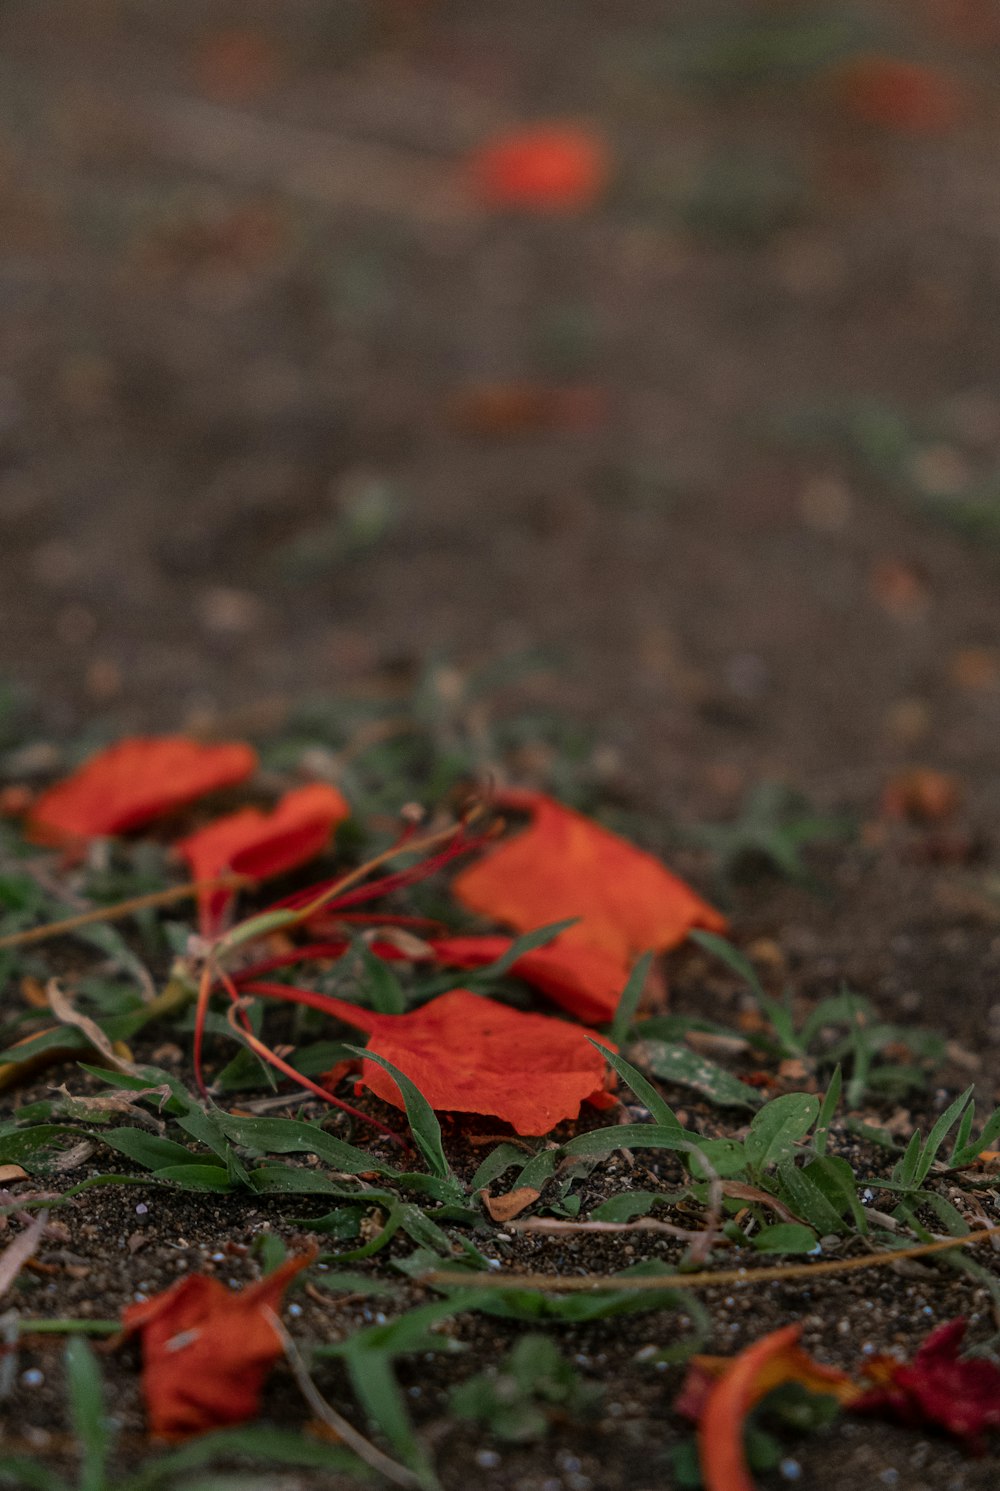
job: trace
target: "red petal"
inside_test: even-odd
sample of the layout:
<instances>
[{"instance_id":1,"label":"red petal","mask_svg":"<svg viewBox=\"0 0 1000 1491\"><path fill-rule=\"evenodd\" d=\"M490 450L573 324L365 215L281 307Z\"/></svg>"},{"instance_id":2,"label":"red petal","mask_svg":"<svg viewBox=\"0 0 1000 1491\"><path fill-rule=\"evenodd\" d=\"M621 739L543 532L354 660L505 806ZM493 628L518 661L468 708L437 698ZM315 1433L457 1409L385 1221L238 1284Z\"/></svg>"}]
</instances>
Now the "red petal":
<instances>
[{"instance_id":1,"label":"red petal","mask_svg":"<svg viewBox=\"0 0 1000 1491\"><path fill-rule=\"evenodd\" d=\"M458 988L405 1015L383 1015L322 994L281 985L250 983L243 991L315 1007L370 1033L369 1050L388 1059L414 1082L433 1108L499 1118L524 1135L544 1135L561 1122L578 1117L581 1103L603 1092L608 1071L604 1059L579 1027L548 1016L521 1012ZM404 1106L394 1079L374 1062L364 1061L363 1080L380 1097L398 1107Z\"/></svg>"},{"instance_id":2,"label":"red petal","mask_svg":"<svg viewBox=\"0 0 1000 1491\"><path fill-rule=\"evenodd\" d=\"M316 1250L289 1259L257 1284L238 1292L229 1291L218 1280L192 1274L149 1300L128 1307L121 1318L125 1334L141 1333L143 1358L143 1390L152 1433L174 1439L245 1421L257 1414L260 1391L269 1368L282 1353L282 1344L264 1310L277 1311L289 1280L314 1259Z\"/></svg>"},{"instance_id":3,"label":"red petal","mask_svg":"<svg viewBox=\"0 0 1000 1491\"><path fill-rule=\"evenodd\" d=\"M955 82L940 70L888 56L872 55L854 58L835 74L834 83L845 108L863 124L914 134L932 134L948 130L957 123L961 110L959 94Z\"/></svg>"},{"instance_id":4,"label":"red petal","mask_svg":"<svg viewBox=\"0 0 1000 1491\"><path fill-rule=\"evenodd\" d=\"M27 826L38 841L62 843L128 831L212 791L237 784L252 774L258 762L254 750L241 742L206 746L182 736L126 739L92 757L71 776L49 788L36 802Z\"/></svg>"},{"instance_id":5,"label":"red petal","mask_svg":"<svg viewBox=\"0 0 1000 1491\"><path fill-rule=\"evenodd\" d=\"M547 945L524 954L514 962L510 971L582 1021L594 1025L605 1024L612 1019L629 975L629 967L601 948L575 945L563 935ZM484 966L499 959L509 949L512 939L501 936L456 936L433 940L431 945L438 960L446 966L466 969Z\"/></svg>"},{"instance_id":6,"label":"red petal","mask_svg":"<svg viewBox=\"0 0 1000 1491\"><path fill-rule=\"evenodd\" d=\"M610 175L610 157L606 144L594 131L571 125L551 125L517 131L486 144L473 154L468 164L474 193L489 207L542 211L574 211L588 207L603 193Z\"/></svg>"},{"instance_id":7,"label":"red petal","mask_svg":"<svg viewBox=\"0 0 1000 1491\"><path fill-rule=\"evenodd\" d=\"M850 1403L858 1391L845 1373L815 1362L798 1344L801 1327L792 1323L759 1339L734 1358L694 1357L674 1409L697 1420L699 1457L705 1491L755 1491L744 1453L744 1431L747 1415L771 1390L786 1381L797 1381L813 1392L830 1394L843 1403Z\"/></svg>"},{"instance_id":8,"label":"red petal","mask_svg":"<svg viewBox=\"0 0 1000 1491\"><path fill-rule=\"evenodd\" d=\"M572 916L583 919L560 937L561 945L597 947L626 967L632 958L650 949L664 951L681 943L693 927L724 931L725 919L654 858L580 814L539 793L518 792L500 795L499 805L533 813L532 824L455 877L452 891L470 909L525 931Z\"/></svg>"},{"instance_id":9,"label":"red petal","mask_svg":"<svg viewBox=\"0 0 1000 1491\"><path fill-rule=\"evenodd\" d=\"M882 1384L861 1396L852 1406L855 1412L888 1416L914 1427L938 1426L963 1441L970 1452L982 1452L984 1431L1000 1427L1000 1368L986 1358L957 1356L968 1322L960 1318L939 1326L922 1344L911 1363L900 1363L884 1357L865 1367L866 1374Z\"/></svg>"},{"instance_id":10,"label":"red petal","mask_svg":"<svg viewBox=\"0 0 1000 1491\"><path fill-rule=\"evenodd\" d=\"M307 862L325 848L334 827L349 815L350 809L341 794L331 786L316 784L288 792L270 813L249 807L217 820L179 842L175 847L186 860L195 880L212 880L228 870L258 879L278 875ZM199 901L203 931L216 928L232 893L218 890L203 893Z\"/></svg>"}]
</instances>

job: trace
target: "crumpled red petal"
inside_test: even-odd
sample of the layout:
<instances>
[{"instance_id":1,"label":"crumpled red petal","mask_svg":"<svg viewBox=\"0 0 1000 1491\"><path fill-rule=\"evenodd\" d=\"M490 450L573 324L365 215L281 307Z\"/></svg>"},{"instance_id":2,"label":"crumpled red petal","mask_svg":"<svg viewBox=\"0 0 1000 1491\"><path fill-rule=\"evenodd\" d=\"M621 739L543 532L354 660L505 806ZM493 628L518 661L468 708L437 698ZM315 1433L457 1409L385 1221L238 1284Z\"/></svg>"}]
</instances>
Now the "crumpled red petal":
<instances>
[{"instance_id":1,"label":"crumpled red petal","mask_svg":"<svg viewBox=\"0 0 1000 1491\"><path fill-rule=\"evenodd\" d=\"M324 849L335 826L350 815L349 805L333 786L313 784L288 792L270 813L249 807L212 822L177 843L175 849L184 857L195 880L211 880L228 871L262 879L281 874L309 861ZM233 894L225 889L203 892L198 899L202 933L207 935L216 930Z\"/></svg>"},{"instance_id":2,"label":"crumpled red petal","mask_svg":"<svg viewBox=\"0 0 1000 1491\"><path fill-rule=\"evenodd\" d=\"M180 1280L168 1290L125 1309L122 1320L124 1334L140 1333L143 1359L142 1386L151 1432L165 1439L179 1439L248 1420L258 1412L260 1392L269 1368L283 1353L282 1343L264 1311L279 1311L286 1285L316 1257L316 1249L290 1258L256 1284L235 1293L215 1279L194 1273Z\"/></svg>"},{"instance_id":3,"label":"crumpled red petal","mask_svg":"<svg viewBox=\"0 0 1000 1491\"><path fill-rule=\"evenodd\" d=\"M525 932L572 916L582 919L560 936L562 945L597 947L626 967L632 959L648 950L664 951L681 944L694 927L723 932L726 919L656 859L573 810L538 792L514 791L498 794L497 806L533 814L529 826L497 846L455 877L452 893L468 908Z\"/></svg>"},{"instance_id":4,"label":"crumpled red petal","mask_svg":"<svg viewBox=\"0 0 1000 1491\"><path fill-rule=\"evenodd\" d=\"M37 842L67 844L131 830L215 790L241 783L255 771L258 757L251 747L240 742L206 745L183 736L127 738L93 756L71 776L53 785L37 799L27 821L28 831Z\"/></svg>"},{"instance_id":5,"label":"crumpled red petal","mask_svg":"<svg viewBox=\"0 0 1000 1491\"><path fill-rule=\"evenodd\" d=\"M906 1364L884 1354L864 1364L864 1375L877 1384L851 1405L854 1412L889 1417L912 1427L938 1426L959 1439L974 1454L984 1453L986 1430L1000 1428L1000 1368L987 1358L958 1356L968 1323L963 1317L938 1326L920 1346L912 1362Z\"/></svg>"}]
</instances>

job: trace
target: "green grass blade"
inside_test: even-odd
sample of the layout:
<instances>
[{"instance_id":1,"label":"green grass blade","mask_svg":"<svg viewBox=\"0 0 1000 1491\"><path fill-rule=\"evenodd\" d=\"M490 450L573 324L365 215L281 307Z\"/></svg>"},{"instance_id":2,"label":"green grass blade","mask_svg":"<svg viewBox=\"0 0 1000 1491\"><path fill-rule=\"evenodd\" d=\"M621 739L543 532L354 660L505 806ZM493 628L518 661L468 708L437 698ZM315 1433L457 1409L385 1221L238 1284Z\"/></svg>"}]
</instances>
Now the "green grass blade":
<instances>
[{"instance_id":1,"label":"green grass blade","mask_svg":"<svg viewBox=\"0 0 1000 1491\"><path fill-rule=\"evenodd\" d=\"M415 1141L425 1159L432 1174L440 1179L448 1179L452 1177L451 1169L443 1150L440 1125L432 1108L411 1079L385 1058L361 1047L348 1046L350 1050L361 1057L374 1062L388 1072L399 1088L404 1102L407 1119ZM442 1052L442 1060L447 1059L446 1053Z\"/></svg>"}]
</instances>

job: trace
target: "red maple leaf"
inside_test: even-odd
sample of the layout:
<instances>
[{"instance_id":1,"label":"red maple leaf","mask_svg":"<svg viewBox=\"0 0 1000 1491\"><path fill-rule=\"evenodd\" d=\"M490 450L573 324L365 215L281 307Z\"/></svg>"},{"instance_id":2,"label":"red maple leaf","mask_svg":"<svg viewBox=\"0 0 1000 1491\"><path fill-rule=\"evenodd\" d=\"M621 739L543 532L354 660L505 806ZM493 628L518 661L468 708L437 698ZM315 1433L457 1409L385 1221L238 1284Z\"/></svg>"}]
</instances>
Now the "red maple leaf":
<instances>
[{"instance_id":1,"label":"red maple leaf","mask_svg":"<svg viewBox=\"0 0 1000 1491\"><path fill-rule=\"evenodd\" d=\"M518 1011L462 989L453 990L406 1014L382 1014L321 993L282 985L254 982L242 986L242 992L308 1005L336 1017L370 1034L368 1050L387 1059L409 1077L434 1109L495 1117L507 1122L521 1135L543 1135L567 1119L577 1118L582 1101L608 1105L606 1061L579 1027L548 1016ZM402 1108L403 1101L393 1077L374 1061L364 1061L362 1071L364 1083L383 1100Z\"/></svg>"},{"instance_id":2,"label":"red maple leaf","mask_svg":"<svg viewBox=\"0 0 1000 1491\"><path fill-rule=\"evenodd\" d=\"M559 938L562 945L602 949L624 967L636 956L648 950L665 951L681 943L695 926L721 932L726 926L724 918L653 857L575 811L538 792L510 791L498 795L498 807L532 813L531 824L455 877L453 893L466 907L525 932L565 918L581 918Z\"/></svg>"},{"instance_id":3,"label":"red maple leaf","mask_svg":"<svg viewBox=\"0 0 1000 1491\"><path fill-rule=\"evenodd\" d=\"M131 830L215 790L240 783L255 771L258 757L251 747L242 743L206 745L182 736L127 738L89 758L74 774L52 786L36 801L28 819L28 830L37 841L66 844Z\"/></svg>"},{"instance_id":4,"label":"red maple leaf","mask_svg":"<svg viewBox=\"0 0 1000 1491\"><path fill-rule=\"evenodd\" d=\"M985 1430L1000 1427L1000 1367L983 1357L959 1357L958 1353L967 1327L967 1320L959 1317L936 1328L920 1346L912 1362L906 1364L884 1354L865 1364L863 1374L878 1384L850 1405L855 1412L887 1416L914 1427L938 1426L962 1441L969 1451L978 1455L985 1449Z\"/></svg>"},{"instance_id":5,"label":"red maple leaf","mask_svg":"<svg viewBox=\"0 0 1000 1491\"><path fill-rule=\"evenodd\" d=\"M125 1335L140 1333L143 1359L142 1385L151 1431L164 1438L177 1439L245 1421L257 1413L260 1393L268 1370L283 1352L283 1345L270 1320L268 1312L277 1312L289 1281L316 1257L316 1249L289 1259L254 1285L234 1293L214 1278L191 1274L163 1292L126 1308L121 1319Z\"/></svg>"},{"instance_id":6,"label":"red maple leaf","mask_svg":"<svg viewBox=\"0 0 1000 1491\"><path fill-rule=\"evenodd\" d=\"M325 848L334 827L350 814L350 808L342 796L334 787L315 783L287 793L269 814L251 806L212 822L178 842L174 848L186 859L195 880L213 880L227 870L259 880L278 875L307 862ZM233 894L224 889L202 892L198 899L202 935L214 935Z\"/></svg>"}]
</instances>

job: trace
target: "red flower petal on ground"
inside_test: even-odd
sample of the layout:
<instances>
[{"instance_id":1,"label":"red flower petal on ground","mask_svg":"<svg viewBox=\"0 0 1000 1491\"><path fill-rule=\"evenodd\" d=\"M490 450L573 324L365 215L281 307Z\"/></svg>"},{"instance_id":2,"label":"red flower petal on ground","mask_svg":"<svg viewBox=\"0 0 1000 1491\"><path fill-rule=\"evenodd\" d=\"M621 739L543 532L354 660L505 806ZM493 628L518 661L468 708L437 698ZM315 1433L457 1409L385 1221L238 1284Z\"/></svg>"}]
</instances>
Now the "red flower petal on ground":
<instances>
[{"instance_id":1,"label":"red flower petal on ground","mask_svg":"<svg viewBox=\"0 0 1000 1491\"><path fill-rule=\"evenodd\" d=\"M629 966L601 948L578 946L561 935L548 945L524 954L514 962L509 971L585 1023L597 1025L609 1022L613 1017L629 975ZM430 944L437 960L447 967L467 969L485 966L501 958L511 946L512 939L504 936L456 936L431 940Z\"/></svg>"},{"instance_id":2,"label":"red flower petal on ground","mask_svg":"<svg viewBox=\"0 0 1000 1491\"><path fill-rule=\"evenodd\" d=\"M121 1321L126 1335L140 1332L143 1358L142 1386L152 1433L173 1440L246 1421L257 1413L260 1392L268 1370L284 1350L266 1312L279 1310L284 1291L291 1279L314 1259L316 1249L289 1259L256 1284L237 1292L204 1275L190 1275L154 1297L126 1308Z\"/></svg>"},{"instance_id":3,"label":"red flower petal on ground","mask_svg":"<svg viewBox=\"0 0 1000 1491\"><path fill-rule=\"evenodd\" d=\"M883 1355L864 1365L864 1374L878 1383L851 1405L854 1412L891 1417L914 1428L936 1425L961 1440L971 1453L983 1453L985 1430L1000 1428L1000 1369L989 1359L973 1357L960 1358L958 1354L968 1323L960 1317L938 1327L924 1341L910 1364Z\"/></svg>"},{"instance_id":4,"label":"red flower petal on ground","mask_svg":"<svg viewBox=\"0 0 1000 1491\"><path fill-rule=\"evenodd\" d=\"M208 793L241 782L256 770L257 754L244 743L205 745L182 736L127 738L92 757L71 776L49 788L35 803L27 824L34 839L52 843L71 842L128 831Z\"/></svg>"},{"instance_id":5,"label":"red flower petal on ground","mask_svg":"<svg viewBox=\"0 0 1000 1491\"><path fill-rule=\"evenodd\" d=\"M932 134L947 130L957 123L960 112L960 99L955 83L943 73L932 68L891 57L873 55L856 58L838 70L834 77L835 93L845 109L862 124L914 134Z\"/></svg>"},{"instance_id":6,"label":"red flower petal on ground","mask_svg":"<svg viewBox=\"0 0 1000 1491\"><path fill-rule=\"evenodd\" d=\"M387 1059L413 1081L434 1109L490 1116L508 1122L520 1135L544 1135L564 1120L577 1118L582 1101L595 1099L603 1107L608 1073L605 1060L579 1027L545 1015L524 1013L458 988L407 1014L383 1015L326 995L276 984L249 983L240 991L310 1005L369 1033L369 1050ZM378 1097L400 1108L404 1105L394 1079L375 1062L364 1061L363 1081Z\"/></svg>"},{"instance_id":7,"label":"red flower petal on ground","mask_svg":"<svg viewBox=\"0 0 1000 1491\"><path fill-rule=\"evenodd\" d=\"M845 1373L815 1362L798 1344L801 1327L794 1323L758 1339L735 1358L694 1357L674 1409L697 1422L699 1457L705 1491L755 1491L744 1453L744 1433L747 1416L764 1397L780 1384L795 1380L813 1392L835 1395L841 1403L849 1403L858 1390Z\"/></svg>"},{"instance_id":8,"label":"red flower petal on ground","mask_svg":"<svg viewBox=\"0 0 1000 1491\"><path fill-rule=\"evenodd\" d=\"M601 949L624 966L646 950L666 951L682 942L694 927L723 931L725 919L655 858L581 815L538 792L510 792L499 795L498 806L532 813L530 825L460 873L453 882L453 894L470 909L510 925L522 932L574 916L582 920L561 935L560 944Z\"/></svg>"},{"instance_id":9,"label":"red flower petal on ground","mask_svg":"<svg viewBox=\"0 0 1000 1491\"><path fill-rule=\"evenodd\" d=\"M260 879L278 875L307 862L324 849L335 826L349 815L349 805L334 787L315 783L286 793L271 813L248 807L211 823L177 843L175 847L188 863L194 880L211 880L228 871ZM209 935L216 930L233 893L226 890L215 890L201 893L199 905L202 934Z\"/></svg>"},{"instance_id":10,"label":"red flower petal on ground","mask_svg":"<svg viewBox=\"0 0 1000 1491\"><path fill-rule=\"evenodd\" d=\"M553 124L517 130L486 144L471 155L468 165L473 190L485 205L498 209L567 212L585 209L593 204L605 190L611 171L610 153L604 141L594 131L577 125Z\"/></svg>"}]
</instances>

